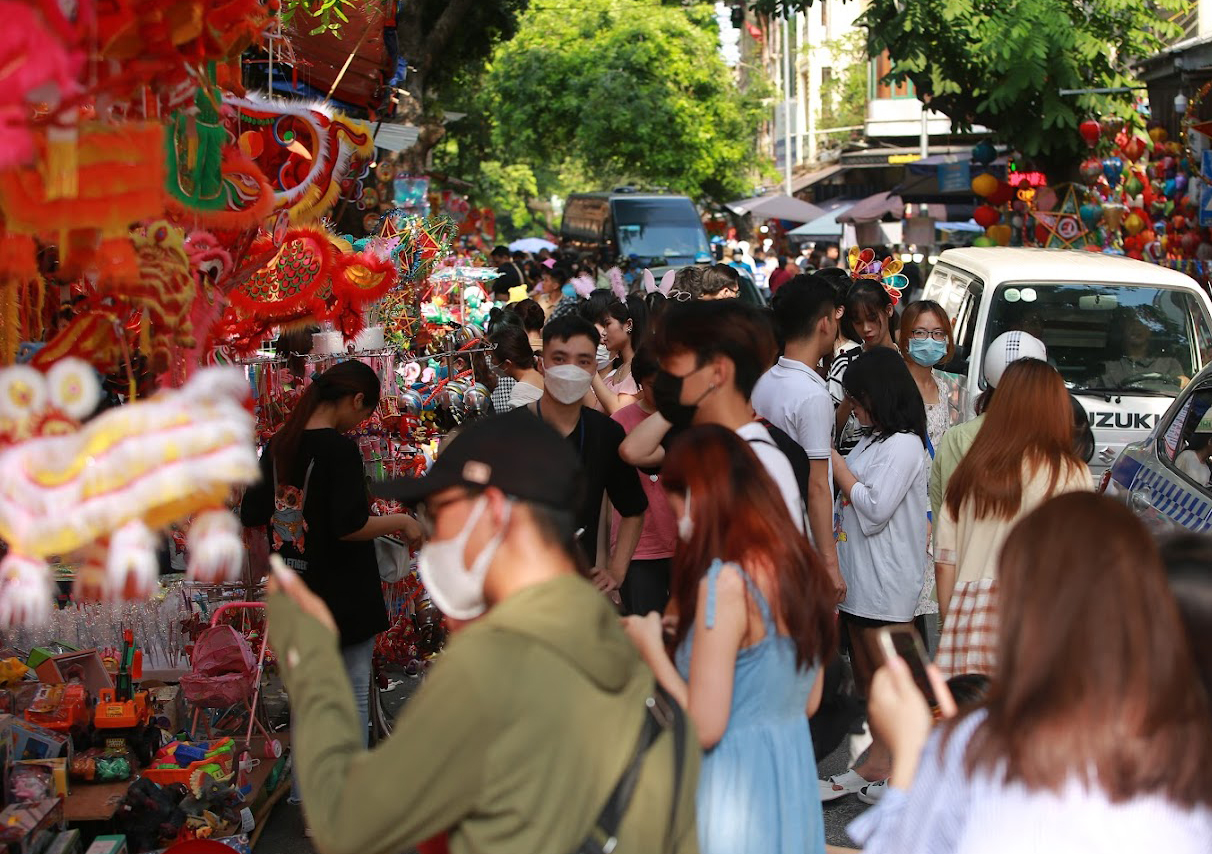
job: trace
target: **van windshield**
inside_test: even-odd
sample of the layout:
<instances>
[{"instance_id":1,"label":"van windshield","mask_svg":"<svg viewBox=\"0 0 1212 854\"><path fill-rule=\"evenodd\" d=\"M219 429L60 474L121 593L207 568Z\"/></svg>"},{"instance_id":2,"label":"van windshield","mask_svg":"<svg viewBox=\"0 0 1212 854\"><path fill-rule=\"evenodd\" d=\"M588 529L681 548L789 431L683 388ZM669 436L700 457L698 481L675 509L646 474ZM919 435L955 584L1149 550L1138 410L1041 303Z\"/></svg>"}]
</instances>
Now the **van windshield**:
<instances>
[{"instance_id":1,"label":"van windshield","mask_svg":"<svg viewBox=\"0 0 1212 854\"><path fill-rule=\"evenodd\" d=\"M1133 285L1039 282L1000 285L990 307L987 342L1010 330L1022 330L1044 341L1049 362L1057 368L1071 391L1104 395L1119 394L1171 396L1178 392L1212 356L1212 330L1204 307L1196 296L1182 290Z\"/></svg>"},{"instance_id":2,"label":"van windshield","mask_svg":"<svg viewBox=\"0 0 1212 854\"><path fill-rule=\"evenodd\" d=\"M710 252L705 232L698 214L690 200L682 198L627 199L613 200L614 221L618 236L620 257L634 257L649 262L690 264L700 254Z\"/></svg>"}]
</instances>

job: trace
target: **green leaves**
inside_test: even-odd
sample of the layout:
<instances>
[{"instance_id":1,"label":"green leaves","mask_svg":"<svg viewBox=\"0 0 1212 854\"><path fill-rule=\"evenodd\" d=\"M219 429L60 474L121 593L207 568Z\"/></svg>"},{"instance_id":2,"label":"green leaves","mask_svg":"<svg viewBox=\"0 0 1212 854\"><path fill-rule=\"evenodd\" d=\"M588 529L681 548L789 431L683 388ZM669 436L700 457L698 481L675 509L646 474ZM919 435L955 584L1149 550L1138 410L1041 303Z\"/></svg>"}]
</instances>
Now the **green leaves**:
<instances>
[{"instance_id":1,"label":"green leaves","mask_svg":"<svg viewBox=\"0 0 1212 854\"><path fill-rule=\"evenodd\" d=\"M558 175L578 174L589 183L572 189L597 188L627 181L665 187L697 197L732 198L744 193L756 158L754 147L762 106L739 93L717 50L715 26L705 26L707 7L655 6L643 0L578 0L576 16L561 6L537 5L522 18L517 36L497 49L484 82L486 99L492 106L492 148L504 161L529 164L540 178L540 192Z\"/></svg>"},{"instance_id":2,"label":"green leaves","mask_svg":"<svg viewBox=\"0 0 1212 854\"><path fill-rule=\"evenodd\" d=\"M1177 32L1171 17L1187 7L1187 0L1010 0L871 0L859 22L868 29L868 45L873 54L886 49L892 58L897 78L908 77L920 91L933 94L931 106L947 115L959 129L982 124L1029 156L1060 166L1079 159L1085 146L1073 130L1095 105L1130 113L1130 96L1097 99L1059 95L1059 90L1124 86L1133 80L1130 63L1157 50ZM811 6L811 0L791 0L799 10Z\"/></svg>"},{"instance_id":3,"label":"green leaves","mask_svg":"<svg viewBox=\"0 0 1212 854\"><path fill-rule=\"evenodd\" d=\"M314 36L329 31L339 36L341 25L350 21L342 7L353 9L356 0L284 0L281 9L282 23L288 25L299 10L320 22L307 33Z\"/></svg>"}]
</instances>

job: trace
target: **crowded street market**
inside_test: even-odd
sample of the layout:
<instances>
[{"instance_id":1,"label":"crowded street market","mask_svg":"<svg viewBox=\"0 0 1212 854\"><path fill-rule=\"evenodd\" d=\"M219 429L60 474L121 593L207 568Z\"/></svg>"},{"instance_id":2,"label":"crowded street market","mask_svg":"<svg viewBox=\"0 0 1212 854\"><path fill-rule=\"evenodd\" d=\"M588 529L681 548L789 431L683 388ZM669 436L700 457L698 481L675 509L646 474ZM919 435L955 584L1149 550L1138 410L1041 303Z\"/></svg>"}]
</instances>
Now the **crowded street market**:
<instances>
[{"instance_id":1,"label":"crowded street market","mask_svg":"<svg viewBox=\"0 0 1212 854\"><path fill-rule=\"evenodd\" d=\"M1212 853L1212 1L1158 0L1147 14L1094 0L1088 16L1042 0L1017 0L1008 18L971 0L685 0L0 0L0 555L0 850L21 854L843 854Z\"/></svg>"}]
</instances>

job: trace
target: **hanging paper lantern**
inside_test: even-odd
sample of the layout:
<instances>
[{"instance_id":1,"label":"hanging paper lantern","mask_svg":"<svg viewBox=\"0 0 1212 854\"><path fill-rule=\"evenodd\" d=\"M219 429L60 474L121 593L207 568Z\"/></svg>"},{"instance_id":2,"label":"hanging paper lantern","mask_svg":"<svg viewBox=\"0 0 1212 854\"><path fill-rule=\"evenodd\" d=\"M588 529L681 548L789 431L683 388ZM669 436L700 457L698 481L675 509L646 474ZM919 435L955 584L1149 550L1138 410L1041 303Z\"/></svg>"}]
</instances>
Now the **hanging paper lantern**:
<instances>
[{"instance_id":1,"label":"hanging paper lantern","mask_svg":"<svg viewBox=\"0 0 1212 854\"><path fill-rule=\"evenodd\" d=\"M1141 138L1133 136L1121 148L1124 157L1130 162L1134 163L1140 159L1144 154L1146 150L1146 144Z\"/></svg>"},{"instance_id":2,"label":"hanging paper lantern","mask_svg":"<svg viewBox=\"0 0 1212 854\"><path fill-rule=\"evenodd\" d=\"M980 235L973 240L972 245L975 247L991 247L995 245L995 242L989 237L985 235Z\"/></svg>"},{"instance_id":3,"label":"hanging paper lantern","mask_svg":"<svg viewBox=\"0 0 1212 854\"><path fill-rule=\"evenodd\" d=\"M1088 147L1093 148L1099 140L1101 133L1101 128L1099 122L1092 119L1088 119L1079 125L1079 132Z\"/></svg>"},{"instance_id":4,"label":"hanging paper lantern","mask_svg":"<svg viewBox=\"0 0 1212 854\"><path fill-rule=\"evenodd\" d=\"M1145 222L1137 213L1133 212L1127 216L1123 223L1123 227L1130 235L1134 236L1140 233L1145 227Z\"/></svg>"},{"instance_id":5,"label":"hanging paper lantern","mask_svg":"<svg viewBox=\"0 0 1212 854\"><path fill-rule=\"evenodd\" d=\"M1182 235L1180 243L1184 257L1194 257L1202 241L1200 235L1195 231L1190 231Z\"/></svg>"},{"instance_id":6,"label":"hanging paper lantern","mask_svg":"<svg viewBox=\"0 0 1212 854\"><path fill-rule=\"evenodd\" d=\"M993 206L986 204L976 208L973 214L973 218L976 223L986 229L998 223L1001 218L1000 212Z\"/></svg>"},{"instance_id":7,"label":"hanging paper lantern","mask_svg":"<svg viewBox=\"0 0 1212 854\"><path fill-rule=\"evenodd\" d=\"M999 182L997 178L990 174L985 173L974 177L971 182L971 189L974 194L981 197L986 197L993 193L997 190Z\"/></svg>"},{"instance_id":8,"label":"hanging paper lantern","mask_svg":"<svg viewBox=\"0 0 1212 854\"><path fill-rule=\"evenodd\" d=\"M1158 125L1149 129L1148 133L1151 140L1158 145L1165 143L1168 138L1168 131L1162 126Z\"/></svg>"},{"instance_id":9,"label":"hanging paper lantern","mask_svg":"<svg viewBox=\"0 0 1212 854\"><path fill-rule=\"evenodd\" d=\"M1188 186L1188 176L1180 172L1174 177L1175 191L1178 193L1185 193Z\"/></svg>"},{"instance_id":10,"label":"hanging paper lantern","mask_svg":"<svg viewBox=\"0 0 1212 854\"><path fill-rule=\"evenodd\" d=\"M1144 190L1144 185L1136 173L1130 173L1124 185L1124 190L1126 194L1133 197L1138 195Z\"/></svg>"},{"instance_id":11,"label":"hanging paper lantern","mask_svg":"<svg viewBox=\"0 0 1212 854\"><path fill-rule=\"evenodd\" d=\"M997 156L996 149L993 144L986 140L979 143L972 149L972 160L983 165L987 165L995 160Z\"/></svg>"},{"instance_id":12,"label":"hanging paper lantern","mask_svg":"<svg viewBox=\"0 0 1212 854\"><path fill-rule=\"evenodd\" d=\"M1080 175L1084 183L1090 186L1095 185L1103 173L1103 169L1102 162L1096 158L1089 158L1082 163L1080 167Z\"/></svg>"},{"instance_id":13,"label":"hanging paper lantern","mask_svg":"<svg viewBox=\"0 0 1212 854\"><path fill-rule=\"evenodd\" d=\"M1006 224L998 224L987 227L986 234L997 246L1009 246L1012 234L1012 230L1010 226Z\"/></svg>"},{"instance_id":14,"label":"hanging paper lantern","mask_svg":"<svg viewBox=\"0 0 1212 854\"><path fill-rule=\"evenodd\" d=\"M1102 136L1108 139L1112 139L1124 129L1125 121L1122 117L1112 115L1104 117L1099 120L1099 124Z\"/></svg>"},{"instance_id":15,"label":"hanging paper lantern","mask_svg":"<svg viewBox=\"0 0 1212 854\"><path fill-rule=\"evenodd\" d=\"M1102 206L1103 214L1103 218L1108 228L1112 231L1118 231L1122 224L1125 212L1125 208L1120 203L1106 203Z\"/></svg>"},{"instance_id":16,"label":"hanging paper lantern","mask_svg":"<svg viewBox=\"0 0 1212 854\"><path fill-rule=\"evenodd\" d=\"M1112 190L1116 188L1120 182L1122 176L1124 164L1122 159L1117 156L1113 156L1102 159L1103 174Z\"/></svg>"},{"instance_id":17,"label":"hanging paper lantern","mask_svg":"<svg viewBox=\"0 0 1212 854\"><path fill-rule=\"evenodd\" d=\"M1100 205L1092 203L1086 203L1081 206L1079 210L1080 217L1088 229L1093 230L1102 218L1103 214L1103 210Z\"/></svg>"},{"instance_id":18,"label":"hanging paper lantern","mask_svg":"<svg viewBox=\"0 0 1212 854\"><path fill-rule=\"evenodd\" d=\"M995 206L1001 206L1012 200L1015 196L1015 190L1008 182L1000 181L996 190L987 196L988 203Z\"/></svg>"}]
</instances>

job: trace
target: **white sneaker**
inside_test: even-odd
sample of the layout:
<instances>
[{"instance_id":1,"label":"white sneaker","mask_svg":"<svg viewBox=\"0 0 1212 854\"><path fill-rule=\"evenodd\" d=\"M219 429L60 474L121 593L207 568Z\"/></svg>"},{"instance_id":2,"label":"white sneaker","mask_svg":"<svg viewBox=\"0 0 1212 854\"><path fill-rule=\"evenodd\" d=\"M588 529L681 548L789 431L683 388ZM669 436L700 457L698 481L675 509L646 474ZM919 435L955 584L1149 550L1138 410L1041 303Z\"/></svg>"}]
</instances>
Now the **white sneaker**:
<instances>
[{"instance_id":1,"label":"white sneaker","mask_svg":"<svg viewBox=\"0 0 1212 854\"><path fill-rule=\"evenodd\" d=\"M860 801L869 805L876 805L885 793L887 789L887 780L873 782L863 787L857 792L857 796Z\"/></svg>"}]
</instances>

